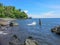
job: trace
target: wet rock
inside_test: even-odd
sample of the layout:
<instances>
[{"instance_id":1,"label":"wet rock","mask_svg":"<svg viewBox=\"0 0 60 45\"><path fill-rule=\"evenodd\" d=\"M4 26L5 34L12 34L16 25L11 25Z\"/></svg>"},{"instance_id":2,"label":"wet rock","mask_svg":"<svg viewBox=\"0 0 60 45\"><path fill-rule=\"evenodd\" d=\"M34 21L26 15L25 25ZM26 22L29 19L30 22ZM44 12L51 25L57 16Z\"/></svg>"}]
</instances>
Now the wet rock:
<instances>
[{"instance_id":1,"label":"wet rock","mask_svg":"<svg viewBox=\"0 0 60 45\"><path fill-rule=\"evenodd\" d=\"M15 45L11 42L9 42L9 45Z\"/></svg>"},{"instance_id":2,"label":"wet rock","mask_svg":"<svg viewBox=\"0 0 60 45\"><path fill-rule=\"evenodd\" d=\"M14 26L18 26L18 23L14 22L10 22L9 26L12 26L10 27Z\"/></svg>"},{"instance_id":3,"label":"wet rock","mask_svg":"<svg viewBox=\"0 0 60 45\"><path fill-rule=\"evenodd\" d=\"M58 26L53 28L52 27L51 31L56 33L59 34L60 34L60 26Z\"/></svg>"},{"instance_id":4,"label":"wet rock","mask_svg":"<svg viewBox=\"0 0 60 45\"><path fill-rule=\"evenodd\" d=\"M12 28L13 24L11 21L9 25L10 26L11 26Z\"/></svg>"},{"instance_id":5,"label":"wet rock","mask_svg":"<svg viewBox=\"0 0 60 45\"><path fill-rule=\"evenodd\" d=\"M15 35L12 36L16 39L19 38Z\"/></svg>"},{"instance_id":6,"label":"wet rock","mask_svg":"<svg viewBox=\"0 0 60 45\"><path fill-rule=\"evenodd\" d=\"M14 22L13 23L14 26L18 26L18 23Z\"/></svg>"},{"instance_id":7,"label":"wet rock","mask_svg":"<svg viewBox=\"0 0 60 45\"><path fill-rule=\"evenodd\" d=\"M29 37L27 40L26 38L25 45L38 45L38 42L37 41L32 39L32 37Z\"/></svg>"},{"instance_id":8,"label":"wet rock","mask_svg":"<svg viewBox=\"0 0 60 45\"><path fill-rule=\"evenodd\" d=\"M13 35L12 38L13 39L9 41L9 45L21 45L20 41L16 35Z\"/></svg>"}]
</instances>

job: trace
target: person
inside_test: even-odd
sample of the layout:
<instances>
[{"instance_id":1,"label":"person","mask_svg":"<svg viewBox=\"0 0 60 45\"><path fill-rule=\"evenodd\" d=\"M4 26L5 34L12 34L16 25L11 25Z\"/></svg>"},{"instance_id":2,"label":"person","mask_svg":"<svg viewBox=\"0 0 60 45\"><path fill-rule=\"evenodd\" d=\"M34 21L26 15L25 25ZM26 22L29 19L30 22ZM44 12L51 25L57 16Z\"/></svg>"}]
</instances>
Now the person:
<instances>
[{"instance_id":1,"label":"person","mask_svg":"<svg viewBox=\"0 0 60 45\"><path fill-rule=\"evenodd\" d=\"M41 19L39 19L39 24L41 27L42 24Z\"/></svg>"},{"instance_id":2,"label":"person","mask_svg":"<svg viewBox=\"0 0 60 45\"><path fill-rule=\"evenodd\" d=\"M35 39L34 41L33 39L30 35L26 40L24 45L38 45L38 43Z\"/></svg>"}]
</instances>

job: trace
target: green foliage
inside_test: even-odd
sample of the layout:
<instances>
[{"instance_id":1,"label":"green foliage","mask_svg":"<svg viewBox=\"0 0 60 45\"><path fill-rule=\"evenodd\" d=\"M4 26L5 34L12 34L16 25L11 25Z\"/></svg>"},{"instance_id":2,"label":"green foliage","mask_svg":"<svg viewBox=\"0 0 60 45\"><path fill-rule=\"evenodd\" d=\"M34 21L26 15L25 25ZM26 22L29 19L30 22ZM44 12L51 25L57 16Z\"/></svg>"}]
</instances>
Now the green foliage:
<instances>
[{"instance_id":1,"label":"green foliage","mask_svg":"<svg viewBox=\"0 0 60 45\"><path fill-rule=\"evenodd\" d=\"M13 6L3 6L2 2L1 4L0 2L0 18L8 18L6 17L11 18L18 18L16 19L20 18L24 19L28 18L27 14L26 13L21 11L21 9L17 9Z\"/></svg>"}]
</instances>

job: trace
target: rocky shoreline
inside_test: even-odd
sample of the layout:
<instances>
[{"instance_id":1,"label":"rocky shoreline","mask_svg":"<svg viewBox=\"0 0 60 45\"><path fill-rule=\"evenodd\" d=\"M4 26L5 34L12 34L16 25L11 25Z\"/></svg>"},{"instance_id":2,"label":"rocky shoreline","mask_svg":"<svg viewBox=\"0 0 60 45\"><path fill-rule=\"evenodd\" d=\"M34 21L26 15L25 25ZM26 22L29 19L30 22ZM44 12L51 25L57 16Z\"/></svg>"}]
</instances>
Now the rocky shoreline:
<instances>
[{"instance_id":1,"label":"rocky shoreline","mask_svg":"<svg viewBox=\"0 0 60 45\"><path fill-rule=\"evenodd\" d=\"M19 34L17 29L16 28L18 27L15 27L14 31L12 28L13 27L8 27L7 30L5 26L4 30L0 30L0 45L34 45L32 44L37 45L38 44L37 41L30 38L26 38L24 42L20 42L22 41L20 37L19 39L18 33ZM22 34L21 33L21 35L22 35Z\"/></svg>"},{"instance_id":2,"label":"rocky shoreline","mask_svg":"<svg viewBox=\"0 0 60 45\"><path fill-rule=\"evenodd\" d=\"M12 22L14 25L18 25L18 23L14 22L16 19L8 18L0 18L0 25L1 25L5 26L10 24Z\"/></svg>"},{"instance_id":3,"label":"rocky shoreline","mask_svg":"<svg viewBox=\"0 0 60 45\"><path fill-rule=\"evenodd\" d=\"M37 45L37 41L34 40L32 39L31 39L31 37L30 38L26 38L24 42L21 42L22 40L21 40L21 37L18 36L18 34L20 34L20 32L19 32L20 28L18 27L19 25L17 23L13 23L9 26L9 24L7 25L7 23L9 23L8 21L12 21L16 19L12 19L10 20L10 19L0 19L1 21L0 21L1 23L0 23L0 45L33 45L34 44L34 45ZM18 26L15 26L15 25L18 25ZM4 25L2 26L2 25ZM29 41L27 42L27 41ZM5 23L6 22L6 23ZM1 24L2 24L2 25ZM6 24L6 25L5 25ZM22 34L21 34L22 35ZM24 34L23 35L24 35ZM29 43L28 43L29 42Z\"/></svg>"}]
</instances>

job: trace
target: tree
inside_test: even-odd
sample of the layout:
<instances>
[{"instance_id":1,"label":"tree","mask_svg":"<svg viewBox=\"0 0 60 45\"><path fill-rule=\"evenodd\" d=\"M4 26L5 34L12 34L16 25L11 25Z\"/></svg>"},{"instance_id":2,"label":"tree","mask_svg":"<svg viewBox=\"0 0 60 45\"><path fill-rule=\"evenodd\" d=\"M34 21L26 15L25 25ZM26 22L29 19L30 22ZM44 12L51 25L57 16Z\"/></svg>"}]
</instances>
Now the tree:
<instances>
[{"instance_id":1,"label":"tree","mask_svg":"<svg viewBox=\"0 0 60 45\"><path fill-rule=\"evenodd\" d=\"M0 2L0 6L3 6L2 2L1 4Z\"/></svg>"},{"instance_id":2,"label":"tree","mask_svg":"<svg viewBox=\"0 0 60 45\"><path fill-rule=\"evenodd\" d=\"M28 17L26 13L21 11L21 9L17 9L13 6L3 6L2 2L1 4L0 2L0 17L7 18L5 17L14 18L24 18L24 19Z\"/></svg>"}]
</instances>

